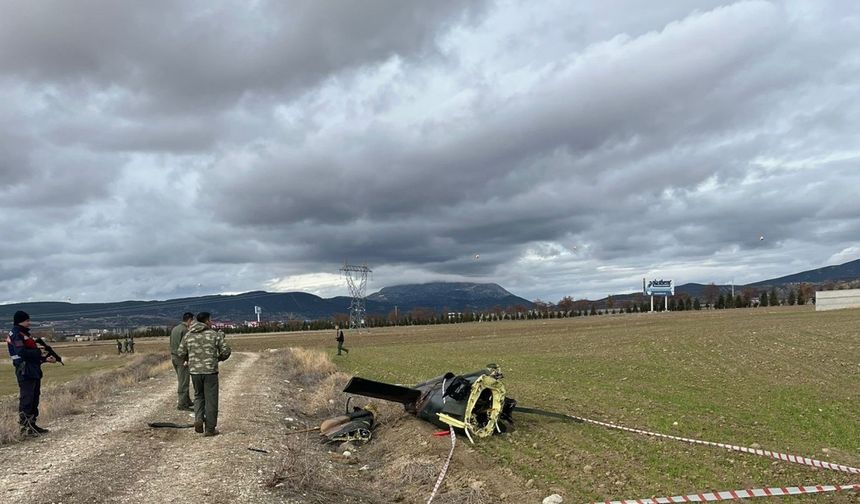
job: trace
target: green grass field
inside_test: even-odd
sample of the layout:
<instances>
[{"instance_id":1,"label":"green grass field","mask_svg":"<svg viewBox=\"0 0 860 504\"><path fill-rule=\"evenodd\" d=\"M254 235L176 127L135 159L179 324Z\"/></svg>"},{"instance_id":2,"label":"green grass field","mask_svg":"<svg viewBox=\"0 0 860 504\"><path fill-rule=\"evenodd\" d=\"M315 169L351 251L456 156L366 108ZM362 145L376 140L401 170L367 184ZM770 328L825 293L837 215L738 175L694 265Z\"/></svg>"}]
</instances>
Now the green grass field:
<instances>
[{"instance_id":1,"label":"green grass field","mask_svg":"<svg viewBox=\"0 0 860 504\"><path fill-rule=\"evenodd\" d=\"M511 322L408 328L350 339L348 357L332 357L344 370L370 378L409 384L444 373L473 371L492 361L502 366L510 395L522 404L688 437L749 445L860 466L860 367L859 310L817 313L806 307L644 315L607 316L528 322ZM844 475L810 469L728 451L657 440L587 425L571 424L520 414L516 435L479 441L477 448L487 456L548 488L559 488L575 502L597 499L642 497L744 487L850 482ZM828 502L855 502L856 494L832 497Z\"/></svg>"},{"instance_id":2,"label":"green grass field","mask_svg":"<svg viewBox=\"0 0 860 504\"><path fill-rule=\"evenodd\" d=\"M116 356L95 358L77 357L71 357L67 359L64 355L65 366L58 364L43 364L44 376L42 386L46 387L62 383L99 371L104 371L116 368L126 363L129 359ZM0 398L18 393L18 387L12 368L7 359L0 367Z\"/></svg>"}]
</instances>

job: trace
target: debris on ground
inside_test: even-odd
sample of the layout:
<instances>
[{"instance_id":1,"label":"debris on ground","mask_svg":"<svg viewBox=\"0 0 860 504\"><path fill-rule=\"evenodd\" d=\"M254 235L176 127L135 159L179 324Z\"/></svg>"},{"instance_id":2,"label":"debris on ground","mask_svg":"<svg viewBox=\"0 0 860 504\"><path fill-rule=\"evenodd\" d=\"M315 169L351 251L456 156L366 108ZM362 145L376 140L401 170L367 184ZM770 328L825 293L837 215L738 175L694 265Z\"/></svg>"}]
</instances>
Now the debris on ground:
<instances>
[{"instance_id":1,"label":"debris on ground","mask_svg":"<svg viewBox=\"0 0 860 504\"><path fill-rule=\"evenodd\" d=\"M471 441L475 437L481 438L509 430L513 422L511 414L516 406L516 401L506 396L506 388L501 380L503 376L499 367L494 364L488 364L486 368L475 372L457 376L450 372L416 385L412 388L354 377L349 382L343 390L347 393L401 403L408 412L439 427L447 428L451 427L463 430Z\"/></svg>"}]
</instances>

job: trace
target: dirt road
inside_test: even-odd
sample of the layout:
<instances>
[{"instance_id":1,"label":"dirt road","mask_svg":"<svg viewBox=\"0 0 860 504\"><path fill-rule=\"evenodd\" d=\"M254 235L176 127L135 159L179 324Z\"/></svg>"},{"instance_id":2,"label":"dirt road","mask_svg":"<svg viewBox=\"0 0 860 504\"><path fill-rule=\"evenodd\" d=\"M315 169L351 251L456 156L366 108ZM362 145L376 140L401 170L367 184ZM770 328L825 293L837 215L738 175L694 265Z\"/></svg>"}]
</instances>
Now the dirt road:
<instances>
[{"instance_id":1,"label":"dirt road","mask_svg":"<svg viewBox=\"0 0 860 504\"><path fill-rule=\"evenodd\" d=\"M155 421L193 423L192 414L176 411L175 376L168 372L116 394L94 406L90 411L45 425L52 432L41 438L0 448L0 502L62 503L106 502L111 503L182 503L289 502L266 488L264 480L276 463L279 441L284 431L276 413L275 396L258 364L261 360L258 353L234 353L231 359L221 365L219 436L206 438L190 429L151 429L146 423ZM269 454L252 451L248 447L269 450ZM51 401L47 394L42 400Z\"/></svg>"}]
</instances>

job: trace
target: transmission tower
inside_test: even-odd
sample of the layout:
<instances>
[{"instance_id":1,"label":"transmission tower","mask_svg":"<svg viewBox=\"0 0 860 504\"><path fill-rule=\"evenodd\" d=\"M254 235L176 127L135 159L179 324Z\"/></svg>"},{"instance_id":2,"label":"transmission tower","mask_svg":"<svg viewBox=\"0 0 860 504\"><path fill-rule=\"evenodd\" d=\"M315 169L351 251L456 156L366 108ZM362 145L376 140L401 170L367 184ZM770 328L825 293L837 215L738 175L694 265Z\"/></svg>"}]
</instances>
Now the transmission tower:
<instances>
[{"instance_id":1,"label":"transmission tower","mask_svg":"<svg viewBox=\"0 0 860 504\"><path fill-rule=\"evenodd\" d=\"M366 314L366 291L368 276L372 271L366 264L361 266L355 265L351 265L346 262L340 270L345 279L351 296L349 328L354 329L360 328L365 326Z\"/></svg>"}]
</instances>

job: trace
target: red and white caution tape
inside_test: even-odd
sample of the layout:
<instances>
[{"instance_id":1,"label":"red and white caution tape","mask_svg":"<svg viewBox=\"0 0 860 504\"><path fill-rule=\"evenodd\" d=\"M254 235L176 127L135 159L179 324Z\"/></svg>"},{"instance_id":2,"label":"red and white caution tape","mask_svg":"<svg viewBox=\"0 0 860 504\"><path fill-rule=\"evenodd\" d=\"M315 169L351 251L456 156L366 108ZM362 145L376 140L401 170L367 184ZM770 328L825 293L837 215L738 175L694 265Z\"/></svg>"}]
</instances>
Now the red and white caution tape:
<instances>
[{"instance_id":1,"label":"red and white caution tape","mask_svg":"<svg viewBox=\"0 0 860 504\"><path fill-rule=\"evenodd\" d=\"M860 474L860 469L844 465L788 454L759 449L682 437L664 434L622 426L616 424L583 418L570 415L571 418L579 421L612 429L635 433L656 438L673 440L698 445L717 447L739 452L756 455L807 466L852 474Z\"/></svg>"},{"instance_id":2,"label":"red and white caution tape","mask_svg":"<svg viewBox=\"0 0 860 504\"><path fill-rule=\"evenodd\" d=\"M453 427L449 427L450 431L451 447L446 461L438 477L432 492L426 503L431 504L437 493L442 483L449 468L454 452L456 441L456 435Z\"/></svg>"},{"instance_id":3,"label":"red and white caution tape","mask_svg":"<svg viewBox=\"0 0 860 504\"><path fill-rule=\"evenodd\" d=\"M778 487L721 491L668 497L633 499L597 502L591 504L663 504L709 502L746 499L760 497L787 496L838 492L847 490L860 491L860 483L844 485L826 485L791 487ZM586 423L612 429L663 439L679 441L691 444L723 448L733 451L752 454L816 468L830 470L852 474L860 474L860 469L854 467L788 454L759 449L682 437L627 427L616 424L569 415L570 418Z\"/></svg>"},{"instance_id":4,"label":"red and white caution tape","mask_svg":"<svg viewBox=\"0 0 860 504\"><path fill-rule=\"evenodd\" d=\"M860 483L851 485L835 485L788 487L782 487L751 489L734 490L683 495L679 496L608 501L593 504L666 504L712 502L745 499L759 497L790 496L837 492L848 490L860 491Z\"/></svg>"}]
</instances>

